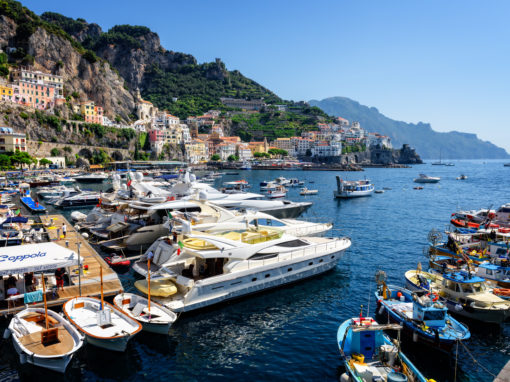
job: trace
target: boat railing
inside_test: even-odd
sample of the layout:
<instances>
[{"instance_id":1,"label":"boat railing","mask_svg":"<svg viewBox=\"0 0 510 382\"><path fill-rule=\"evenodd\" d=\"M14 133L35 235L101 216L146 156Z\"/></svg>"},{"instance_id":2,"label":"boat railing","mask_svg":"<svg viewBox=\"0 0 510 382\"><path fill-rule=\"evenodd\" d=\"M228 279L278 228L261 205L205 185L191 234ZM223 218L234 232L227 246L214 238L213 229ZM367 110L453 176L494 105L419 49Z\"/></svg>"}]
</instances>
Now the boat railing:
<instances>
[{"instance_id":1,"label":"boat railing","mask_svg":"<svg viewBox=\"0 0 510 382\"><path fill-rule=\"evenodd\" d=\"M241 263L240 266L236 267L236 271L244 270L247 269L258 268L262 266L278 263L285 261L301 258L312 255L316 255L321 252L325 252L337 249L341 250L344 239L327 243L319 244L314 246L279 254L275 257L266 259L258 260L247 260L242 267Z\"/></svg>"}]
</instances>

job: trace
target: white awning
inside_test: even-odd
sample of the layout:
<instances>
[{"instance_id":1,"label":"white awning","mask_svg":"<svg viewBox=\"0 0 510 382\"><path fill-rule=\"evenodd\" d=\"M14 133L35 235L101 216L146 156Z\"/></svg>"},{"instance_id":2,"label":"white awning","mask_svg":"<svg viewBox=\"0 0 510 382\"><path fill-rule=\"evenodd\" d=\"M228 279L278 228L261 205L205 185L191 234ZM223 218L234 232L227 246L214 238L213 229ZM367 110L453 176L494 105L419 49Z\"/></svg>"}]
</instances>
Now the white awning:
<instances>
[{"instance_id":1,"label":"white awning","mask_svg":"<svg viewBox=\"0 0 510 382\"><path fill-rule=\"evenodd\" d=\"M30 272L37 272L56 269L63 267L67 267L78 264L78 255L73 251L52 242L46 242L48 243L30 244L0 248L0 276L12 274L20 274Z\"/></svg>"}]
</instances>

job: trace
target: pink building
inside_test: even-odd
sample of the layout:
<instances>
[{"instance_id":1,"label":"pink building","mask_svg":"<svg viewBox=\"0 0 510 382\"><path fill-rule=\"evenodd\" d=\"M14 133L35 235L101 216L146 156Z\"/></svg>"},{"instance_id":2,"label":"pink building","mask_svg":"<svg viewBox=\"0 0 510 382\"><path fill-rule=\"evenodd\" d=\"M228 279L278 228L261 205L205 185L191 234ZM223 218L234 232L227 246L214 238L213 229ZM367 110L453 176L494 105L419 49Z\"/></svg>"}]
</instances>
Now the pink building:
<instances>
[{"instance_id":1,"label":"pink building","mask_svg":"<svg viewBox=\"0 0 510 382\"><path fill-rule=\"evenodd\" d=\"M41 83L34 83L22 81L18 81L18 83L13 86L14 90L14 101L18 103L36 108L42 110L53 107L55 98L55 88L54 86Z\"/></svg>"},{"instance_id":2,"label":"pink building","mask_svg":"<svg viewBox=\"0 0 510 382\"><path fill-rule=\"evenodd\" d=\"M148 131L149 139L149 140L151 143L164 141L165 139L165 135L164 131L155 129Z\"/></svg>"}]
</instances>

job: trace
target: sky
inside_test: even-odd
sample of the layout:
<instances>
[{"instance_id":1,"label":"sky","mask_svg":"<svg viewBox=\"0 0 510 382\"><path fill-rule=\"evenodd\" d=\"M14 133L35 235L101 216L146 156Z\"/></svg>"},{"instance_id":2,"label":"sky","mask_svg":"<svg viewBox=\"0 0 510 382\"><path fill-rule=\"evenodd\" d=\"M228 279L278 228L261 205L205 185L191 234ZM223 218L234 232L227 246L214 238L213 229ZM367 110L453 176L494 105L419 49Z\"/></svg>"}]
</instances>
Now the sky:
<instances>
[{"instance_id":1,"label":"sky","mask_svg":"<svg viewBox=\"0 0 510 382\"><path fill-rule=\"evenodd\" d=\"M459 131L473 133L510 151L510 114L507 108L510 104L510 25L508 21L510 2L505 0L478 1L470 0L387 1L383 0L316 0L312 1L266 0L252 1L214 0L145 0L90 0L82 2L63 0L24 0L23 4L38 14L51 11L97 23L105 30L119 24L143 25L158 33L164 48L194 55L199 62L209 62L220 57L229 70L237 70L288 100L307 100L338 96L348 97L368 106L372 106L391 118L408 122L429 122L436 131Z\"/></svg>"}]
</instances>

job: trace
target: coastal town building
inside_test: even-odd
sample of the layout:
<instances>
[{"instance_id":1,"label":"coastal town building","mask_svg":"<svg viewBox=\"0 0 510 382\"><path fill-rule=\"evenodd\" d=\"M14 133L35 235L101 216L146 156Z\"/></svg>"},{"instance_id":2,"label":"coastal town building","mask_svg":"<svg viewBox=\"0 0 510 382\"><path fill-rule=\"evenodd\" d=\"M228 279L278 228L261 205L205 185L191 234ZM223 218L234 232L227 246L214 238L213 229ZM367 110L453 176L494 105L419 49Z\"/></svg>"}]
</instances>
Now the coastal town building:
<instances>
[{"instance_id":1,"label":"coastal town building","mask_svg":"<svg viewBox=\"0 0 510 382\"><path fill-rule=\"evenodd\" d=\"M44 157L45 160L46 159L52 162L52 165L50 165L51 167L60 168L66 168L66 158L64 157L55 157L51 156L49 157ZM42 157L38 157L36 158L38 162L42 159L43 159Z\"/></svg>"},{"instance_id":2,"label":"coastal town building","mask_svg":"<svg viewBox=\"0 0 510 382\"><path fill-rule=\"evenodd\" d=\"M104 125L104 111L102 107L95 105L94 101L87 100L89 101L83 101L78 105L73 105L73 110L74 112L83 116L86 123L94 123Z\"/></svg>"},{"instance_id":3,"label":"coastal town building","mask_svg":"<svg viewBox=\"0 0 510 382\"><path fill-rule=\"evenodd\" d=\"M220 98L220 100L225 106L233 108L238 108L244 110L258 110L262 109L265 105L263 99L257 99L251 100L235 98Z\"/></svg>"},{"instance_id":4,"label":"coastal town building","mask_svg":"<svg viewBox=\"0 0 510 382\"><path fill-rule=\"evenodd\" d=\"M209 158L207 146L203 140L197 139L192 139L189 143L185 144L186 154L186 158L187 162L192 164L196 164L207 161Z\"/></svg>"},{"instance_id":5,"label":"coastal town building","mask_svg":"<svg viewBox=\"0 0 510 382\"><path fill-rule=\"evenodd\" d=\"M27 152L26 134L14 132L14 130L10 127L0 127L0 153L10 152L14 152L18 150L23 152Z\"/></svg>"},{"instance_id":6,"label":"coastal town building","mask_svg":"<svg viewBox=\"0 0 510 382\"><path fill-rule=\"evenodd\" d=\"M0 83L0 99L4 101L12 101L13 97L13 88L7 84L5 83Z\"/></svg>"}]
</instances>

